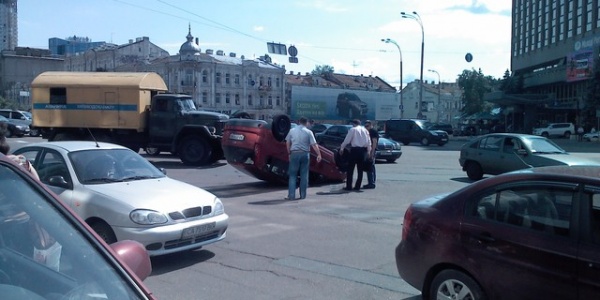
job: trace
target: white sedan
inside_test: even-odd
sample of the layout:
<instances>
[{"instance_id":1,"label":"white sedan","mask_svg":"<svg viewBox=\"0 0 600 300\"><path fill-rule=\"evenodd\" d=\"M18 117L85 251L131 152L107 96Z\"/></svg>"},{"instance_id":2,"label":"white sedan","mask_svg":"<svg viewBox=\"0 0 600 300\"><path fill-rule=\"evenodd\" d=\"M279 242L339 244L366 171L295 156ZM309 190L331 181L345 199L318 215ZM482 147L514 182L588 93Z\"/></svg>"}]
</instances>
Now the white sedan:
<instances>
[{"instance_id":1,"label":"white sedan","mask_svg":"<svg viewBox=\"0 0 600 300\"><path fill-rule=\"evenodd\" d=\"M600 132L595 132L593 133L586 133L583 135L583 139L586 141L591 141L595 142L599 141Z\"/></svg>"},{"instance_id":2,"label":"white sedan","mask_svg":"<svg viewBox=\"0 0 600 300\"><path fill-rule=\"evenodd\" d=\"M137 153L118 145L88 141L48 142L32 144L16 150L14 154L24 155L33 165L39 174L40 180L56 193L69 206L80 216L108 243L124 240L134 240L143 244L151 256L161 255L180 251L200 248L205 245L219 241L225 238L228 225L228 216L220 199L211 193L200 188L167 177L163 170L159 169Z\"/></svg>"}]
</instances>

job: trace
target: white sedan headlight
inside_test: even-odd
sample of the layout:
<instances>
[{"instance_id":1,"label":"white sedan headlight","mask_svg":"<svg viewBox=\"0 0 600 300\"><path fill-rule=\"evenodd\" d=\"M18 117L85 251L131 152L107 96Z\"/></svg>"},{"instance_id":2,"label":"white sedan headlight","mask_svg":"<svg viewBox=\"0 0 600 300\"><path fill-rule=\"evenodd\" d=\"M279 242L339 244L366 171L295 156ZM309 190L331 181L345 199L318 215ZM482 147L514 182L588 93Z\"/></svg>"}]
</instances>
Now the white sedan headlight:
<instances>
[{"instance_id":1,"label":"white sedan headlight","mask_svg":"<svg viewBox=\"0 0 600 300\"><path fill-rule=\"evenodd\" d=\"M130 213L130 218L134 223L142 225L147 225L160 224L167 223L168 219L164 214L155 211L149 210L145 210L141 209L139 210L135 210Z\"/></svg>"},{"instance_id":2,"label":"white sedan headlight","mask_svg":"<svg viewBox=\"0 0 600 300\"><path fill-rule=\"evenodd\" d=\"M224 206L221 200L217 197L215 197L214 214L215 216L218 215L224 214Z\"/></svg>"}]
</instances>

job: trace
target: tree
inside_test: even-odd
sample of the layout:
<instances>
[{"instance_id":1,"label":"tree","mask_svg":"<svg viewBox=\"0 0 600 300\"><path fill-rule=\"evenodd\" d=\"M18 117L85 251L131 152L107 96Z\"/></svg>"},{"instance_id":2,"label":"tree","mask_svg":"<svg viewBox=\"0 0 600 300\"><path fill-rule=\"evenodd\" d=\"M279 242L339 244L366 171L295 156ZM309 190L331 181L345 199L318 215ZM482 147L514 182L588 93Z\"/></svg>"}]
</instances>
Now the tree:
<instances>
[{"instance_id":1,"label":"tree","mask_svg":"<svg viewBox=\"0 0 600 300\"><path fill-rule=\"evenodd\" d=\"M469 115L490 110L491 106L485 104L483 100L484 94L491 92L493 87L498 84L498 81L490 76L486 76L479 70L472 69L471 71L465 70L459 76L457 81L459 86L463 91L462 100L462 111L463 115Z\"/></svg>"},{"instance_id":2,"label":"tree","mask_svg":"<svg viewBox=\"0 0 600 300\"><path fill-rule=\"evenodd\" d=\"M503 77L500 81L499 89L505 93L508 94L517 94L522 93L523 87L523 77L521 76L516 77L510 74L508 68L505 72Z\"/></svg>"},{"instance_id":3,"label":"tree","mask_svg":"<svg viewBox=\"0 0 600 300\"><path fill-rule=\"evenodd\" d=\"M328 73L334 73L334 69L332 66L326 65L317 65L313 71L312 70L311 75L315 76L319 76L324 75Z\"/></svg>"}]
</instances>

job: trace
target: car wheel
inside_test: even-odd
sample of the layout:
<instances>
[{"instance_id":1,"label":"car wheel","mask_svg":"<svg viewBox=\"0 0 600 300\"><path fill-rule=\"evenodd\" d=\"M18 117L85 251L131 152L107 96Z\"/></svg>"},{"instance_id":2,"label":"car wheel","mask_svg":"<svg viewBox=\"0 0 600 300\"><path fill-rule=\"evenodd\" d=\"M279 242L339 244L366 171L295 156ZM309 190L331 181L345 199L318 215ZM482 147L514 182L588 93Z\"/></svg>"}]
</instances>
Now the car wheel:
<instances>
[{"instance_id":1,"label":"car wheel","mask_svg":"<svg viewBox=\"0 0 600 300\"><path fill-rule=\"evenodd\" d=\"M469 276L459 271L453 270L444 270L434 277L429 292L429 299L454 299L458 300L463 299L476 299L480 300L485 298L483 291L479 284Z\"/></svg>"},{"instance_id":2,"label":"car wheel","mask_svg":"<svg viewBox=\"0 0 600 300\"><path fill-rule=\"evenodd\" d=\"M564 137L568 139L570 138L571 134L572 133L568 131L564 133Z\"/></svg>"},{"instance_id":3,"label":"car wheel","mask_svg":"<svg viewBox=\"0 0 600 300\"><path fill-rule=\"evenodd\" d=\"M409 145L410 143L410 141L409 140L405 140L401 142L404 144L402 145Z\"/></svg>"},{"instance_id":4,"label":"car wheel","mask_svg":"<svg viewBox=\"0 0 600 300\"><path fill-rule=\"evenodd\" d=\"M271 129L273 136L276 140L280 142L284 141L287 135L291 128L291 121L288 115L278 115L274 117L271 125Z\"/></svg>"},{"instance_id":5,"label":"car wheel","mask_svg":"<svg viewBox=\"0 0 600 300\"><path fill-rule=\"evenodd\" d=\"M178 153L181 160L185 165L196 166L204 165L208 164L209 160L211 156L212 149L204 139L194 136L188 136L183 139L179 145L177 153Z\"/></svg>"},{"instance_id":6,"label":"car wheel","mask_svg":"<svg viewBox=\"0 0 600 300\"><path fill-rule=\"evenodd\" d=\"M540 135L546 138L550 137L549 136L548 132L544 132Z\"/></svg>"},{"instance_id":7,"label":"car wheel","mask_svg":"<svg viewBox=\"0 0 600 300\"><path fill-rule=\"evenodd\" d=\"M154 156L158 156L160 154L160 150L157 148L151 147L147 147L146 149L145 147L145 152L149 155Z\"/></svg>"},{"instance_id":8,"label":"car wheel","mask_svg":"<svg viewBox=\"0 0 600 300\"><path fill-rule=\"evenodd\" d=\"M481 166L476 162L471 162L473 161L467 163L466 170L469 179L474 180L480 180L483 176L483 172Z\"/></svg>"},{"instance_id":9,"label":"car wheel","mask_svg":"<svg viewBox=\"0 0 600 300\"><path fill-rule=\"evenodd\" d=\"M102 221L96 221L89 224L90 226L107 244L111 244L116 242L117 240L114 233L112 229L109 225Z\"/></svg>"},{"instance_id":10,"label":"car wheel","mask_svg":"<svg viewBox=\"0 0 600 300\"><path fill-rule=\"evenodd\" d=\"M423 137L421 140L421 144L424 146L428 146L429 145L429 141L427 137Z\"/></svg>"},{"instance_id":11,"label":"car wheel","mask_svg":"<svg viewBox=\"0 0 600 300\"><path fill-rule=\"evenodd\" d=\"M7 129L5 133L5 137L8 138L12 137L13 136L13 132L9 129Z\"/></svg>"},{"instance_id":12,"label":"car wheel","mask_svg":"<svg viewBox=\"0 0 600 300\"><path fill-rule=\"evenodd\" d=\"M31 129L29 135L29 136L33 137L37 137L40 136L40 131L37 129Z\"/></svg>"}]
</instances>

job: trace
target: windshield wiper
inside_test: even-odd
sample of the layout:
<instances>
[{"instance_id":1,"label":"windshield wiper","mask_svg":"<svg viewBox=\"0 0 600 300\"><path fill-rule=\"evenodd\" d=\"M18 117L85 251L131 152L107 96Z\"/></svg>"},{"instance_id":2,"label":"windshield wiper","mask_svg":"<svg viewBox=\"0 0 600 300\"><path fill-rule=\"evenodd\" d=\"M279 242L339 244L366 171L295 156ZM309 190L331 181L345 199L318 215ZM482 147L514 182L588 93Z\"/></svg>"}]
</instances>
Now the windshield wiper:
<instances>
[{"instance_id":1,"label":"windshield wiper","mask_svg":"<svg viewBox=\"0 0 600 300\"><path fill-rule=\"evenodd\" d=\"M107 183L120 182L123 180L119 179L115 179L111 178L102 177L100 178L94 178L85 180L84 183L94 183L98 182Z\"/></svg>"},{"instance_id":2,"label":"windshield wiper","mask_svg":"<svg viewBox=\"0 0 600 300\"><path fill-rule=\"evenodd\" d=\"M146 175L140 176L142 175L135 175L137 176L132 176L126 177L121 179L121 181L130 181L139 180L150 179L157 178L154 176L150 176Z\"/></svg>"}]
</instances>

